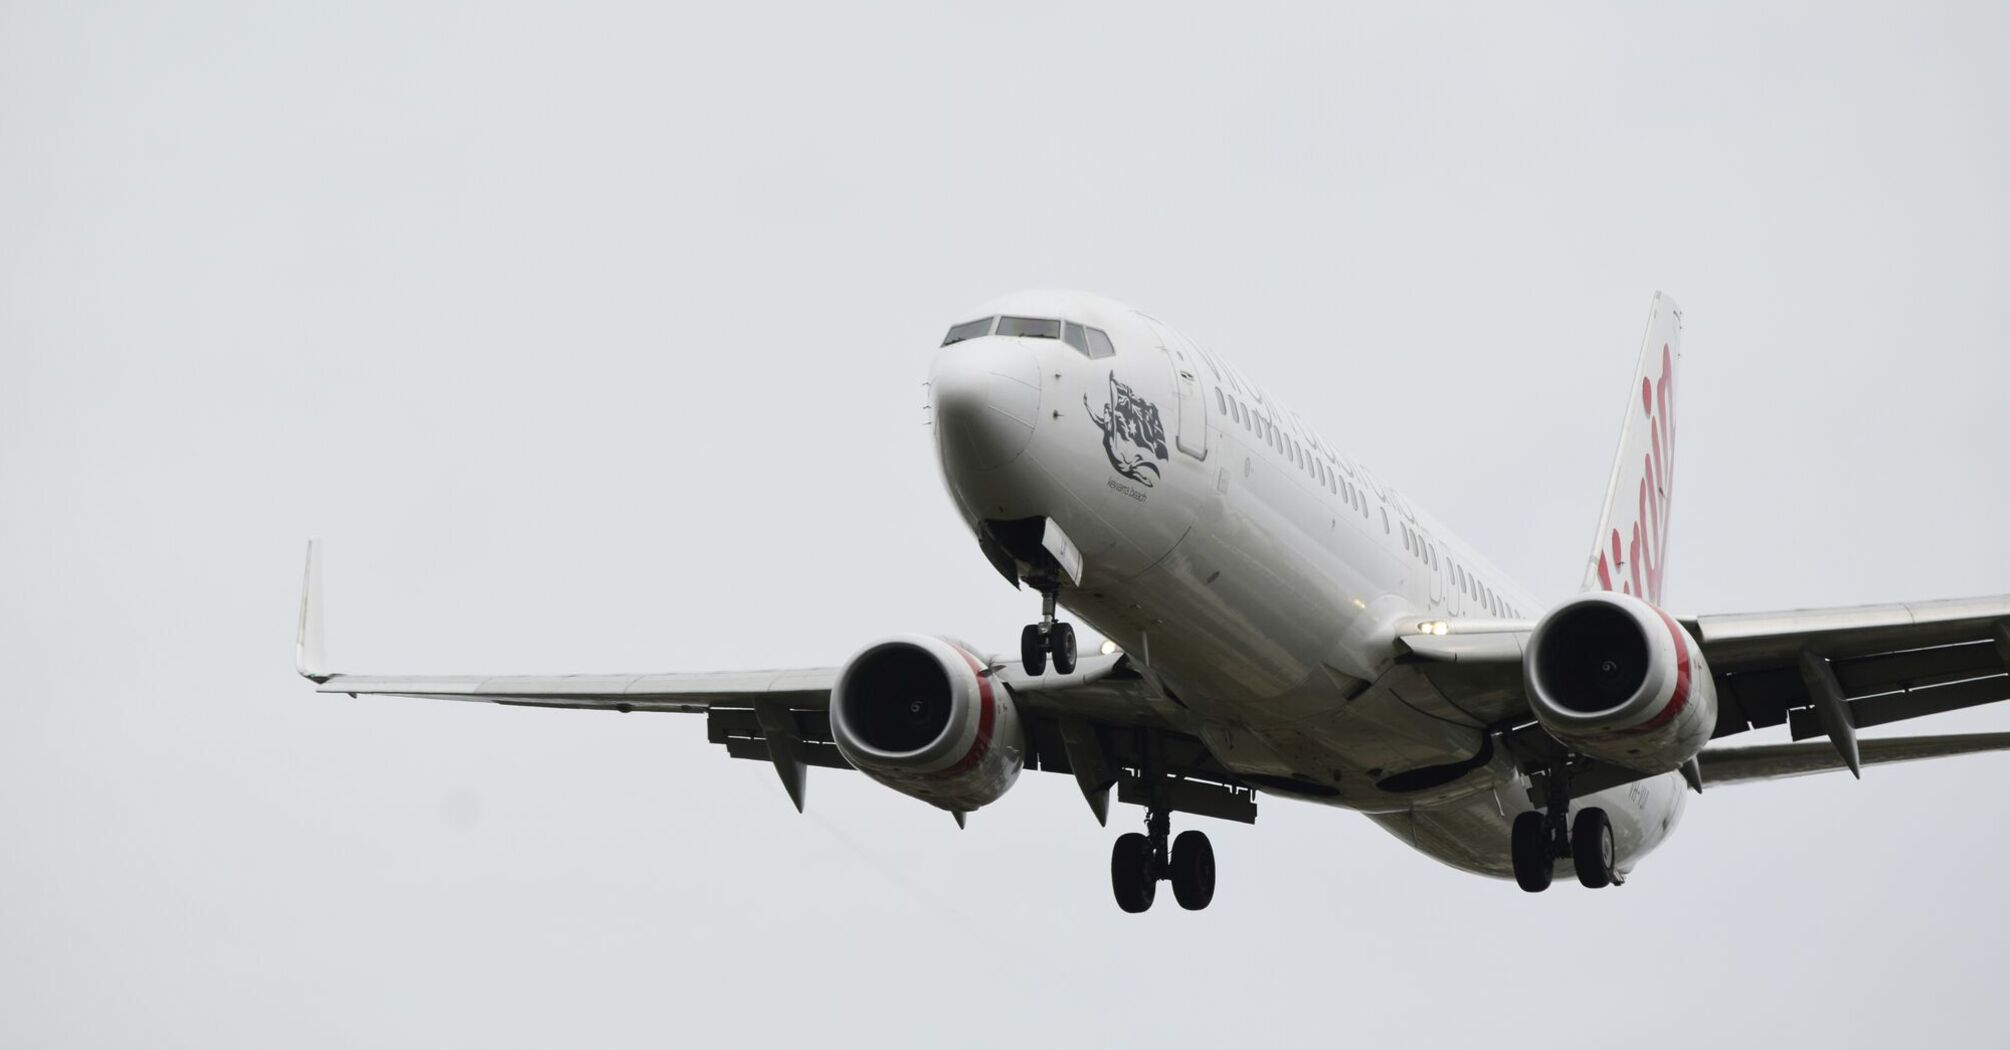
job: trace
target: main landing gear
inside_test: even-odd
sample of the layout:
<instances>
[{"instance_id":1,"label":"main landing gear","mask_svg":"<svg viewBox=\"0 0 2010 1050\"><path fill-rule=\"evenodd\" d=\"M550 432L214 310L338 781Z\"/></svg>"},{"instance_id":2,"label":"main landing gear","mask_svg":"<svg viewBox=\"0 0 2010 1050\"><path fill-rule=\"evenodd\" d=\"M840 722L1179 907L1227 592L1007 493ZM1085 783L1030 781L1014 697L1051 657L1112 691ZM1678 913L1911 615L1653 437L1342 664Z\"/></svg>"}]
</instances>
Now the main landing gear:
<instances>
[{"instance_id":1,"label":"main landing gear","mask_svg":"<svg viewBox=\"0 0 2010 1050\"><path fill-rule=\"evenodd\" d=\"M1573 822L1569 818L1566 787L1553 781L1549 789L1555 800L1547 813L1532 811L1518 814L1511 828L1511 852L1514 877L1522 889L1533 894L1549 888L1556 859L1571 858L1581 885L1595 889L1619 884L1613 831L1609 817L1602 808L1588 807L1580 811Z\"/></svg>"},{"instance_id":2,"label":"main landing gear","mask_svg":"<svg viewBox=\"0 0 2010 1050\"><path fill-rule=\"evenodd\" d=\"M1171 880L1177 902L1186 910L1201 910L1211 902L1215 893L1216 869L1213 847L1205 833L1194 829L1183 832L1175 839L1170 837L1171 783L1165 775L1161 743L1155 733L1140 733L1144 761L1140 776L1147 793L1146 832L1121 834L1113 846L1111 862L1112 889L1121 909L1131 914L1147 911L1155 900L1158 881Z\"/></svg>"},{"instance_id":3,"label":"main landing gear","mask_svg":"<svg viewBox=\"0 0 2010 1050\"><path fill-rule=\"evenodd\" d=\"M1022 663L1028 676L1038 676L1044 674L1050 654L1056 672L1063 675L1073 673L1077 664L1077 650L1075 634L1071 624L1056 621L1055 614L1059 583L1035 582L1042 596L1042 615L1039 623L1027 625L1022 631L1021 644Z\"/></svg>"},{"instance_id":4,"label":"main landing gear","mask_svg":"<svg viewBox=\"0 0 2010 1050\"><path fill-rule=\"evenodd\" d=\"M1215 859L1211 843L1205 833L1194 829L1180 833L1168 849L1169 817L1163 809L1153 809L1147 816L1147 834L1125 833L1114 844L1111 861L1112 888L1120 908L1127 913L1143 913L1153 905L1159 880L1171 881L1176 900L1185 910L1199 910L1208 906L1214 896L1216 877Z\"/></svg>"}]
</instances>

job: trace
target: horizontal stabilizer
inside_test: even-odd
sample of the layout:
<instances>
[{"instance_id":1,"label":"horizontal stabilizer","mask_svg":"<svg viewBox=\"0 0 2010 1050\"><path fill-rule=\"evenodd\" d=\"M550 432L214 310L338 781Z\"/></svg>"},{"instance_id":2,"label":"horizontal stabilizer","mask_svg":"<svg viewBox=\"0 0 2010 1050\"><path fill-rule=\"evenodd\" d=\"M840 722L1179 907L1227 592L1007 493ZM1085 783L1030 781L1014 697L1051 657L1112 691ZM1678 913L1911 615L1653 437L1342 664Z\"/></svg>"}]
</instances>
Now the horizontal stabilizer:
<instances>
[{"instance_id":1,"label":"horizontal stabilizer","mask_svg":"<svg viewBox=\"0 0 2010 1050\"><path fill-rule=\"evenodd\" d=\"M1741 782L1787 778L1848 768L1843 757L1829 742L1820 742L1714 749L1706 749L1699 756L1704 787ZM1861 763L1865 766L1995 751L2010 750L2010 732L1954 735L1860 739L1858 745Z\"/></svg>"}]
</instances>

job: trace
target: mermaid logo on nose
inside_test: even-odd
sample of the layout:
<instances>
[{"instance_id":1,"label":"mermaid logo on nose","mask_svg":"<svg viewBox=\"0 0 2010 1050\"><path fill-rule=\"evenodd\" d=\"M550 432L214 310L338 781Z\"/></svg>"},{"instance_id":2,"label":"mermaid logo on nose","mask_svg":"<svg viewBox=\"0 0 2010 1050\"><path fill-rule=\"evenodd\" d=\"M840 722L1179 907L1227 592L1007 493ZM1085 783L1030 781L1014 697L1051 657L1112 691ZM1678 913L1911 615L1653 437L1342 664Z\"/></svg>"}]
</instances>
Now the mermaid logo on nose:
<instances>
[{"instance_id":1,"label":"mermaid logo on nose","mask_svg":"<svg viewBox=\"0 0 2010 1050\"><path fill-rule=\"evenodd\" d=\"M1104 432L1103 446L1112 466L1119 475L1146 487L1154 486L1162 471L1154 460L1167 460L1169 456L1159 409L1153 404L1137 396L1132 389L1118 380L1112 371L1109 379L1110 389L1104 413L1100 418L1084 394L1084 403L1091 420Z\"/></svg>"}]
</instances>

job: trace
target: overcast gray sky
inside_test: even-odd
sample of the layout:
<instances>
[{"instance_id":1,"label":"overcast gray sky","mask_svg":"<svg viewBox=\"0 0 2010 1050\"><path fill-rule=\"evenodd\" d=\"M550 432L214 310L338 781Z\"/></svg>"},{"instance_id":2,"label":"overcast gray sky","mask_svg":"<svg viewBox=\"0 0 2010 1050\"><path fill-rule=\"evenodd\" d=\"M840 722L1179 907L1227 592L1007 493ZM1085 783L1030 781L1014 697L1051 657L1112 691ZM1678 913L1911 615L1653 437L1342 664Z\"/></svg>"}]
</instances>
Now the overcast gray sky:
<instances>
[{"instance_id":1,"label":"overcast gray sky","mask_svg":"<svg viewBox=\"0 0 2010 1050\"><path fill-rule=\"evenodd\" d=\"M1267 798L1255 828L1211 825L1223 871L1212 909L1121 915L1106 885L1108 843L1067 778L1032 776L960 834L946 815L848 774L818 770L798 817L769 769L707 746L702 719L315 696L291 671L301 541L326 537L331 661L355 671L685 670L831 663L878 634L922 629L1007 649L1035 602L996 579L942 495L920 410L929 353L968 304L1021 286L1075 286L1134 301L1223 353L1547 598L1578 581L1650 293L1665 288L1686 310L1682 446L1669 578L1672 605L1698 613L2007 592L2003 313L2010 273L2010 21L2000 4L1655 8L1442 9L824 5L817 8L397 3L152 5L0 2L0 976L0 1042L10 1046L649 1046L814 1039L818 1045L1294 1043L1521 1046L1577 1028L1632 1046L1976 1042L2001 1014L2008 759L1971 759L1711 792L1622 891L1534 896L1437 866L1352 814ZM1925 729L2010 728L2010 711L1979 711Z\"/></svg>"}]
</instances>

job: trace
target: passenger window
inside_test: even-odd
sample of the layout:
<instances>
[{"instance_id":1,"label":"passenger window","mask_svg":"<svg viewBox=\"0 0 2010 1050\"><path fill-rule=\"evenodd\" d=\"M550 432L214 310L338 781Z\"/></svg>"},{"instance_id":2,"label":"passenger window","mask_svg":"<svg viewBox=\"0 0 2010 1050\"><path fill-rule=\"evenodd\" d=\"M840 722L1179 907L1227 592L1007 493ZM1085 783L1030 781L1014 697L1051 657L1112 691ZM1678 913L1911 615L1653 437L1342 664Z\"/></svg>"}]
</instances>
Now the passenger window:
<instances>
[{"instance_id":1,"label":"passenger window","mask_svg":"<svg viewBox=\"0 0 2010 1050\"><path fill-rule=\"evenodd\" d=\"M949 329L941 345L946 346L966 340L989 335L995 318L987 318L956 325Z\"/></svg>"},{"instance_id":2,"label":"passenger window","mask_svg":"<svg viewBox=\"0 0 2010 1050\"><path fill-rule=\"evenodd\" d=\"M1115 354L1114 347L1109 337L1102 330L1094 328L1086 328L1086 334L1089 346L1088 353L1089 357L1097 359L1109 357Z\"/></svg>"},{"instance_id":3,"label":"passenger window","mask_svg":"<svg viewBox=\"0 0 2010 1050\"><path fill-rule=\"evenodd\" d=\"M1219 387L1214 389L1217 400L1217 404L1219 413L1225 416L1228 414L1226 399Z\"/></svg>"},{"instance_id":4,"label":"passenger window","mask_svg":"<svg viewBox=\"0 0 2010 1050\"><path fill-rule=\"evenodd\" d=\"M1063 340L1069 345L1085 355L1089 355L1089 348L1083 326L1072 322L1065 322Z\"/></svg>"},{"instance_id":5,"label":"passenger window","mask_svg":"<svg viewBox=\"0 0 2010 1050\"><path fill-rule=\"evenodd\" d=\"M1386 507L1381 507L1381 515L1385 530L1385 535L1391 531L1391 526L1389 516Z\"/></svg>"},{"instance_id":6,"label":"passenger window","mask_svg":"<svg viewBox=\"0 0 2010 1050\"><path fill-rule=\"evenodd\" d=\"M1059 339L1062 334L1062 323L1058 320L1005 316L999 319L999 324L996 334L1000 336L1017 336Z\"/></svg>"}]
</instances>

